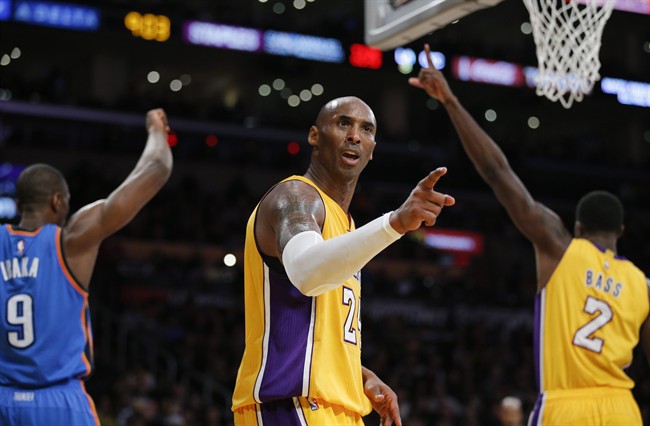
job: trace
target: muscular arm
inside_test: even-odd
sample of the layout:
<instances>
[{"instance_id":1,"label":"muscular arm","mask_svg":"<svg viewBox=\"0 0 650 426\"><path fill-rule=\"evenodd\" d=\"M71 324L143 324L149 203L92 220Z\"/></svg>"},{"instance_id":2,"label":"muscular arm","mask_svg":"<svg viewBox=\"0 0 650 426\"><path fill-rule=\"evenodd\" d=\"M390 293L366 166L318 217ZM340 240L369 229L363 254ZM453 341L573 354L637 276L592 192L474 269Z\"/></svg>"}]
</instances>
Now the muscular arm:
<instances>
[{"instance_id":1,"label":"muscular arm","mask_svg":"<svg viewBox=\"0 0 650 426\"><path fill-rule=\"evenodd\" d=\"M483 179L492 189L500 202L506 209L510 217L521 232L538 247L552 249L557 245L556 241L567 242L568 232L558 216L540 203L535 201L527 189L512 169L502 151L495 142L491 139L462 106L455 96L443 102L468 156Z\"/></svg>"},{"instance_id":2,"label":"muscular arm","mask_svg":"<svg viewBox=\"0 0 650 426\"><path fill-rule=\"evenodd\" d=\"M339 286L359 270L376 255L408 231L418 229L423 223L432 226L444 206L454 205L454 198L435 191L434 187L440 177L446 173L446 168L439 168L420 181L404 203L396 211L384 215L353 231L326 240L322 239L321 230L325 216L325 208L317 190L301 181L289 181L276 186L259 205L256 227L256 237L261 250L266 254L280 259L292 283L305 295L316 296Z\"/></svg>"},{"instance_id":3,"label":"muscular arm","mask_svg":"<svg viewBox=\"0 0 650 426\"><path fill-rule=\"evenodd\" d=\"M133 218L160 189L168 179L171 173L173 160L170 148L167 142L168 125L164 112L159 109L148 112L146 121L148 137L144 150L135 167L122 184L105 199L99 200L82 208L70 218L64 230L64 251L67 263L78 280L85 285L89 283L98 249L103 240L129 223Z\"/></svg>"},{"instance_id":4,"label":"muscular arm","mask_svg":"<svg viewBox=\"0 0 650 426\"><path fill-rule=\"evenodd\" d=\"M513 170L501 149L470 115L452 92L442 74L430 64L429 68L421 70L419 77L410 79L409 84L423 89L431 96L439 100L445 107L457 132L466 153L480 175L491 188L500 202L505 208L516 226L535 246L538 263L538 281L545 281L550 269L554 268L571 240L571 236L559 217L552 211L534 199Z\"/></svg>"},{"instance_id":5,"label":"muscular arm","mask_svg":"<svg viewBox=\"0 0 650 426\"><path fill-rule=\"evenodd\" d=\"M281 259L284 248L290 239L301 232L312 231L320 233L325 217L325 208L318 191L309 185L297 180L282 183L273 188L262 201L258 209L256 228L256 238L262 252L267 255Z\"/></svg>"},{"instance_id":6,"label":"muscular arm","mask_svg":"<svg viewBox=\"0 0 650 426\"><path fill-rule=\"evenodd\" d=\"M325 216L325 207L317 191L312 187L300 181L289 181L276 186L262 202L258 214L262 217L258 221L257 237L261 248L267 254L274 253L281 261L289 278L294 286L307 296L316 296L338 287L345 281L352 276L383 248L401 236L390 225L387 217L380 227L367 225L356 230L327 240L323 240L321 230ZM383 229L383 224L388 228L388 232ZM379 240L379 249L374 243Z\"/></svg>"}]
</instances>

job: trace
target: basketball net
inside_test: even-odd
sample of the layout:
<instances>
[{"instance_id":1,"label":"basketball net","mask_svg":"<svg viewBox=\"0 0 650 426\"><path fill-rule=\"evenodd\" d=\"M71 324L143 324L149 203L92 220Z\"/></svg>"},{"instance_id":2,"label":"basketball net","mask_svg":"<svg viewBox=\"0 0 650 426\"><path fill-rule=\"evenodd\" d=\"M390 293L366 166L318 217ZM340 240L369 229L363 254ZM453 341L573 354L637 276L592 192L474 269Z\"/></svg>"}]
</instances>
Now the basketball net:
<instances>
[{"instance_id":1,"label":"basketball net","mask_svg":"<svg viewBox=\"0 0 650 426\"><path fill-rule=\"evenodd\" d=\"M522 0L529 11L538 60L538 74L535 81L537 95L544 96L553 101L560 101L565 108L569 109L574 101L581 101L584 95L591 92L596 81L600 79L599 71L601 64L598 57L603 29L617 0Z\"/></svg>"}]
</instances>

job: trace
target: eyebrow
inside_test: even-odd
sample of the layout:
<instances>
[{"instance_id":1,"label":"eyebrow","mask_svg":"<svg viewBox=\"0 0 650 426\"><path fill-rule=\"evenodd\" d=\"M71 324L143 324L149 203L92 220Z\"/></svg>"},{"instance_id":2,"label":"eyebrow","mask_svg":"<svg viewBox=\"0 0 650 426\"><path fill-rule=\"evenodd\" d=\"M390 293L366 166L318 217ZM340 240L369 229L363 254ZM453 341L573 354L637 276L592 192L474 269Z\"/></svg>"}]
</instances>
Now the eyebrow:
<instances>
[{"instance_id":1,"label":"eyebrow","mask_svg":"<svg viewBox=\"0 0 650 426\"><path fill-rule=\"evenodd\" d=\"M353 121L357 120L353 117L348 115L342 114L339 117L339 119L345 119ZM362 125L366 125L370 126L374 128L376 126L374 123L367 120L362 120Z\"/></svg>"}]
</instances>

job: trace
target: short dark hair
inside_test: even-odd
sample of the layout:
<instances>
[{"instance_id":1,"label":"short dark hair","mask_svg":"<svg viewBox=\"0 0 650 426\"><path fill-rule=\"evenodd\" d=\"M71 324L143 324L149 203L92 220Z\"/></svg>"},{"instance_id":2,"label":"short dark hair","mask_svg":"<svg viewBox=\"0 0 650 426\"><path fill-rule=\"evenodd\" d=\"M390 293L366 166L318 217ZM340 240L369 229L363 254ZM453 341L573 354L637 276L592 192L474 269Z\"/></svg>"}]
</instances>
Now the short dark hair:
<instances>
[{"instance_id":1,"label":"short dark hair","mask_svg":"<svg viewBox=\"0 0 650 426\"><path fill-rule=\"evenodd\" d=\"M612 232L620 232L623 226L624 216L624 212L622 204L617 196L609 192L601 190L597 190L589 193L583 196L578 203L576 210L576 220L580 222L587 232L597 232L601 231Z\"/></svg>"},{"instance_id":2,"label":"short dark hair","mask_svg":"<svg viewBox=\"0 0 650 426\"><path fill-rule=\"evenodd\" d=\"M67 191L67 183L62 173L54 167L41 163L28 166L20 175L17 181L16 188L16 198L20 207L21 212L26 211L32 211L47 202L54 193Z\"/></svg>"}]
</instances>

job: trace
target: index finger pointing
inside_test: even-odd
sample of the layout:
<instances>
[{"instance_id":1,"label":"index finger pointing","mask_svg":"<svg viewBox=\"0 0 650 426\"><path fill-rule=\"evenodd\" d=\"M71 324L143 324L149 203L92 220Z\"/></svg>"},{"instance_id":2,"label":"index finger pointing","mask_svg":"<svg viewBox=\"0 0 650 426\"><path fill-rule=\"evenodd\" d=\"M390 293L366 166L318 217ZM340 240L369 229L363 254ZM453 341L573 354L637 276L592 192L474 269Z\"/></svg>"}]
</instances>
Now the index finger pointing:
<instances>
[{"instance_id":1,"label":"index finger pointing","mask_svg":"<svg viewBox=\"0 0 650 426\"><path fill-rule=\"evenodd\" d=\"M440 167L435 170L429 173L429 175L419 182L426 188L429 189L433 189L435 185L438 181L441 176L445 175L447 171L447 167Z\"/></svg>"},{"instance_id":2,"label":"index finger pointing","mask_svg":"<svg viewBox=\"0 0 650 426\"><path fill-rule=\"evenodd\" d=\"M428 43L425 43L424 48L426 55L429 68L434 68L433 61L431 57L430 47Z\"/></svg>"}]
</instances>

